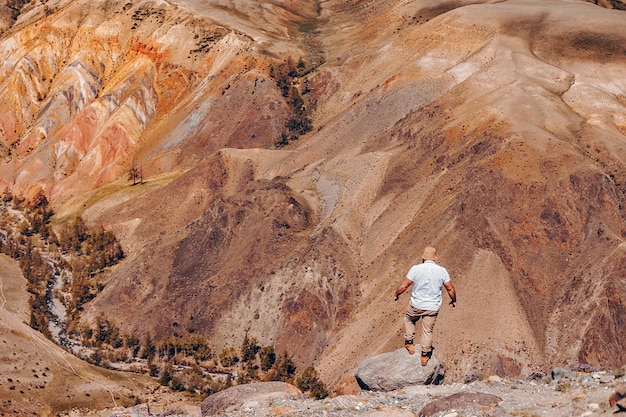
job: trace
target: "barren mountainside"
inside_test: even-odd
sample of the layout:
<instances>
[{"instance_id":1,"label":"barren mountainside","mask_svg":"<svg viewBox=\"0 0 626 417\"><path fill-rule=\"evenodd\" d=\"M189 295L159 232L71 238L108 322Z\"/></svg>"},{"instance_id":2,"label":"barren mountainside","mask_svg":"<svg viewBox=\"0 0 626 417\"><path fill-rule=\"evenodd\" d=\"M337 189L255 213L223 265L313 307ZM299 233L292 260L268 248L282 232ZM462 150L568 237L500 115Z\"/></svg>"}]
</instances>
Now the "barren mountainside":
<instances>
[{"instance_id":1,"label":"barren mountainside","mask_svg":"<svg viewBox=\"0 0 626 417\"><path fill-rule=\"evenodd\" d=\"M468 1L330 0L322 2L286 1L59 1L4 1L0 23L0 184L15 195L30 197L43 190L54 207L57 225L80 214L88 224L112 229L124 248L125 260L106 272L106 286L85 306L84 321L103 312L125 330L157 337L192 332L206 336L216 349L240 345L245 333L293 354L298 364L314 363L328 384L335 384L367 356L403 346L401 319L408 297L393 303L393 291L427 244L435 246L457 289L459 304L454 312L444 303L435 330L435 350L447 367L446 379L458 380L474 369L509 375L571 364L625 365L626 279L626 14L623 3L546 0ZM128 179L133 168L142 174L139 185Z\"/></svg>"}]
</instances>

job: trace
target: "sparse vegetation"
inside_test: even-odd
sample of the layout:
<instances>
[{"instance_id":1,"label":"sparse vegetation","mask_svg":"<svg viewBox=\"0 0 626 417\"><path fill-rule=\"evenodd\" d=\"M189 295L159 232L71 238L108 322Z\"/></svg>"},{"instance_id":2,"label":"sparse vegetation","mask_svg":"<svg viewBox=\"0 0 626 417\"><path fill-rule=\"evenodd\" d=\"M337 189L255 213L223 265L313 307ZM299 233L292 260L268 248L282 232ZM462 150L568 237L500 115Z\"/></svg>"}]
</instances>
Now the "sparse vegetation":
<instances>
[{"instance_id":1,"label":"sparse vegetation","mask_svg":"<svg viewBox=\"0 0 626 417\"><path fill-rule=\"evenodd\" d=\"M145 7L139 7L132 13L131 19L135 22L131 28L132 29L136 29L138 26L138 22L145 21L153 21L159 24L163 23L165 18L164 10L160 9Z\"/></svg>"},{"instance_id":2,"label":"sparse vegetation","mask_svg":"<svg viewBox=\"0 0 626 417\"><path fill-rule=\"evenodd\" d=\"M296 384L299 389L304 392L308 392L311 396L320 399L324 398L328 396L328 392L325 385L318 377L317 372L313 366L308 366L303 372L301 376L297 379Z\"/></svg>"},{"instance_id":3,"label":"sparse vegetation","mask_svg":"<svg viewBox=\"0 0 626 417\"><path fill-rule=\"evenodd\" d=\"M312 130L312 120L310 116L310 107L305 100L304 96L308 90L301 91L301 78L305 76L308 72L307 66L302 58L296 64L290 56L286 62L270 67L270 77L275 80L277 86L281 91L282 95L292 110L291 117L287 120L285 125L286 131L284 131L276 142L276 146L281 147L297 140L300 136L305 134Z\"/></svg>"},{"instance_id":4,"label":"sparse vegetation","mask_svg":"<svg viewBox=\"0 0 626 417\"><path fill-rule=\"evenodd\" d=\"M231 347L224 347L220 353L219 358L220 364L224 367L231 367L236 366L234 365L240 361L236 353L235 348Z\"/></svg>"},{"instance_id":5,"label":"sparse vegetation","mask_svg":"<svg viewBox=\"0 0 626 417\"><path fill-rule=\"evenodd\" d=\"M197 48L190 50L190 54L206 53L210 51L212 47L224 37L227 32L221 28L208 33L205 33L202 37L198 34L195 35L196 42Z\"/></svg>"},{"instance_id":6,"label":"sparse vegetation","mask_svg":"<svg viewBox=\"0 0 626 417\"><path fill-rule=\"evenodd\" d=\"M136 185L137 183L142 184L143 182L143 177L142 170L139 169L133 166L129 171L128 176L128 180L132 180L133 184L131 185Z\"/></svg>"},{"instance_id":7,"label":"sparse vegetation","mask_svg":"<svg viewBox=\"0 0 626 417\"><path fill-rule=\"evenodd\" d=\"M48 302L50 295L49 289L53 276L50 266L42 256L38 245L42 247L50 238L52 234L49 228L49 222L53 212L49 209L47 199L42 192L37 193L30 203L26 203L23 199L15 198L9 193L5 191L2 201L0 228L1 235L0 248L3 253L17 260L23 275L27 281L27 288L31 296L29 303L31 312L30 317L30 326L50 337L48 326L49 321ZM23 210L23 213L11 213L9 210ZM13 203L9 209L8 203Z\"/></svg>"},{"instance_id":8,"label":"sparse vegetation","mask_svg":"<svg viewBox=\"0 0 626 417\"><path fill-rule=\"evenodd\" d=\"M18 261L22 272L28 283L28 291L32 294L29 302L31 310L30 326L50 337L49 327L50 315L49 307L53 294L53 285L56 277L64 270L70 278L61 292L68 294L66 305L70 326L77 323L82 305L94 297L102 288L102 284L98 282L97 275L107 267L114 265L124 257L123 250L113 233L102 228L90 229L79 216L72 225L62 229L59 238L50 226L50 220L54 214L42 189L29 201L4 191L0 208L0 251Z\"/></svg>"},{"instance_id":9,"label":"sparse vegetation","mask_svg":"<svg viewBox=\"0 0 626 417\"><path fill-rule=\"evenodd\" d=\"M276 354L272 346L265 346L260 349L259 353L260 367L262 371L266 372L271 369L274 364L276 360Z\"/></svg>"},{"instance_id":10,"label":"sparse vegetation","mask_svg":"<svg viewBox=\"0 0 626 417\"><path fill-rule=\"evenodd\" d=\"M174 391L208 394L222 390L233 385L257 381L283 381L296 384L304 391L317 398L327 397L328 392L312 366L307 367L300 377L296 375L297 368L292 358L286 351L277 356L273 346L261 346L256 338L245 334L240 349L224 346L217 357L205 337L190 328L184 336L176 334L156 340L146 334L143 339L121 330L116 323L101 313L90 322L81 321L82 307L104 288L104 283L99 279L100 273L124 258L123 250L112 232L101 227L89 228L80 216L65 227L60 227L59 236L50 228L50 220L54 214L44 193L40 192L31 200L27 201L5 192L0 203L0 250L18 261L22 272L28 283L31 311L30 326L51 338L49 323L51 319L50 304L54 295L65 303L68 334L73 341L81 344L81 357L98 366L146 373ZM63 273L65 277L63 287L53 289L57 278Z\"/></svg>"},{"instance_id":11,"label":"sparse vegetation","mask_svg":"<svg viewBox=\"0 0 626 417\"><path fill-rule=\"evenodd\" d=\"M145 373L157 379L161 385L166 386L175 391L186 391L192 393L211 394L235 385L261 381L284 381L296 385L303 391L316 398L323 398L328 395L328 391L313 366L308 366L300 376L296 374L297 368L290 354L284 351L277 359L273 346L261 346L256 338L245 335L239 351L232 346L225 346L216 357L204 336L193 333L189 333L183 337L170 336L155 342L147 335L140 343L137 338L127 334L122 334L115 324L100 314L90 326L82 324L79 331L83 345L92 350L93 354L85 359L97 365Z\"/></svg>"},{"instance_id":12,"label":"sparse vegetation","mask_svg":"<svg viewBox=\"0 0 626 417\"><path fill-rule=\"evenodd\" d=\"M562 381L558 383L555 389L558 391L563 393L566 392L571 389L572 386L570 382L566 381Z\"/></svg>"}]
</instances>

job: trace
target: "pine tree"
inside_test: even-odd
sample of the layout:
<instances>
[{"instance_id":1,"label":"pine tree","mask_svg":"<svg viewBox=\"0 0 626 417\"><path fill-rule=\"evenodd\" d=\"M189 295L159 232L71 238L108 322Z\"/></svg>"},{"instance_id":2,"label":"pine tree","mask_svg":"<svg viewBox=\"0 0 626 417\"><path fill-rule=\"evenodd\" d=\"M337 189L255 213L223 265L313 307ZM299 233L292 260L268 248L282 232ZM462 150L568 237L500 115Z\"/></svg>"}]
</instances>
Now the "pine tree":
<instances>
[{"instance_id":1,"label":"pine tree","mask_svg":"<svg viewBox=\"0 0 626 417\"><path fill-rule=\"evenodd\" d=\"M259 352L260 365L261 369L266 372L271 369L274 364L276 360L276 354L273 346L266 346L261 348Z\"/></svg>"},{"instance_id":2,"label":"pine tree","mask_svg":"<svg viewBox=\"0 0 626 417\"><path fill-rule=\"evenodd\" d=\"M256 360L256 356L259 351L261 347L258 344L257 339L253 337L251 338L249 337L247 332L246 332L240 351L241 357L241 361L247 363L253 362Z\"/></svg>"},{"instance_id":3,"label":"pine tree","mask_svg":"<svg viewBox=\"0 0 626 417\"><path fill-rule=\"evenodd\" d=\"M297 368L293 360L285 350L282 355L275 362L273 367L276 371L276 379L280 381L287 382L292 382Z\"/></svg>"},{"instance_id":4,"label":"pine tree","mask_svg":"<svg viewBox=\"0 0 626 417\"><path fill-rule=\"evenodd\" d=\"M310 396L314 397L318 399L324 398L328 396L328 392L324 383L318 378L317 372L313 366L308 366L303 372L301 376L297 378L296 385L302 392L308 392Z\"/></svg>"}]
</instances>

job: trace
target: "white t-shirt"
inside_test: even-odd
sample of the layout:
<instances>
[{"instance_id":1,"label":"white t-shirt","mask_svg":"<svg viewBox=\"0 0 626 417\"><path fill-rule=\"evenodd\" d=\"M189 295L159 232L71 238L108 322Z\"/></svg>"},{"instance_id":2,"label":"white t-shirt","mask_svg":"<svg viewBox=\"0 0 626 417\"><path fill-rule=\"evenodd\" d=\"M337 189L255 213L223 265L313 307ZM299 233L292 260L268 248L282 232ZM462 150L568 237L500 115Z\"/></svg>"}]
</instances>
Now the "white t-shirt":
<instances>
[{"instance_id":1,"label":"white t-shirt","mask_svg":"<svg viewBox=\"0 0 626 417\"><path fill-rule=\"evenodd\" d=\"M407 278L414 282L410 301L412 306L417 309L438 311L442 303L442 288L444 283L450 281L449 275L446 269L432 261L428 260L420 264L412 266L407 274Z\"/></svg>"}]
</instances>

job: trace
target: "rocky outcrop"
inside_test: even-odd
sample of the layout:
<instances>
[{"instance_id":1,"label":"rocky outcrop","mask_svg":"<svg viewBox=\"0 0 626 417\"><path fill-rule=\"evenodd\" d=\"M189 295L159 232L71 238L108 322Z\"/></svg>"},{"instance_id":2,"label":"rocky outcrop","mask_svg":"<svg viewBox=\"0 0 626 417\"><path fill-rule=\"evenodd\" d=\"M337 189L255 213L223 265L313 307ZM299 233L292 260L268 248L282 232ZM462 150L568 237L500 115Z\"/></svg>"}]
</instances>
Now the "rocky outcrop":
<instances>
[{"instance_id":1,"label":"rocky outcrop","mask_svg":"<svg viewBox=\"0 0 626 417\"><path fill-rule=\"evenodd\" d=\"M204 400L201 407L201 413L202 417L213 416L230 407L241 405L271 398L285 398L301 394L300 390L291 384L275 381L277 382L267 382L239 385L211 395Z\"/></svg>"},{"instance_id":2,"label":"rocky outcrop","mask_svg":"<svg viewBox=\"0 0 626 417\"><path fill-rule=\"evenodd\" d=\"M373 356L361 362L356 372L355 376L362 389L377 391L390 391L413 385L442 384L445 374L445 366L434 353L426 366L422 366L419 354L410 355L404 348L393 351ZM420 347L416 345L416 352Z\"/></svg>"}]
</instances>

